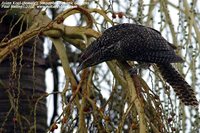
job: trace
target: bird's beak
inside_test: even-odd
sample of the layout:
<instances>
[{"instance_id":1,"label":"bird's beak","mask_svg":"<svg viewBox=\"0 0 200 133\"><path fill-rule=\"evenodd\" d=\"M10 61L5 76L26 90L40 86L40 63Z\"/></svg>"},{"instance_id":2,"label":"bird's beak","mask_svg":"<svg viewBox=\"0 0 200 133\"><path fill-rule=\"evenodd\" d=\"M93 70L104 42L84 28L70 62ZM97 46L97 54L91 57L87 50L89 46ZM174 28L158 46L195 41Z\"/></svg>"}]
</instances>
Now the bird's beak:
<instances>
[{"instance_id":1,"label":"bird's beak","mask_svg":"<svg viewBox=\"0 0 200 133\"><path fill-rule=\"evenodd\" d=\"M83 65L81 64L77 67L76 72L77 75L83 68Z\"/></svg>"}]
</instances>

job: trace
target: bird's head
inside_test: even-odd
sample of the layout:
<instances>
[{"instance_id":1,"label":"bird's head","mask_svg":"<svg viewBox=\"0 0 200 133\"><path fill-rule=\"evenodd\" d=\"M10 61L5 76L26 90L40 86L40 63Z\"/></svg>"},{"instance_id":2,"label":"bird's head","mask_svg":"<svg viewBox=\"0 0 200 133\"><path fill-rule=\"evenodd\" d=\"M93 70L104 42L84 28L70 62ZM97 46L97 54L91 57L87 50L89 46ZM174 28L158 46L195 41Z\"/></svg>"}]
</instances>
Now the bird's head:
<instances>
[{"instance_id":1,"label":"bird's head","mask_svg":"<svg viewBox=\"0 0 200 133\"><path fill-rule=\"evenodd\" d=\"M113 53L109 50L111 49L107 47L109 46L103 45L101 46L99 41L98 40L98 39L95 41L90 45L89 45L86 49L82 54L79 59L79 65L76 70L77 74L78 73L82 70L88 67L90 67L96 65L105 61L108 61L113 59L113 55L112 55Z\"/></svg>"}]
</instances>

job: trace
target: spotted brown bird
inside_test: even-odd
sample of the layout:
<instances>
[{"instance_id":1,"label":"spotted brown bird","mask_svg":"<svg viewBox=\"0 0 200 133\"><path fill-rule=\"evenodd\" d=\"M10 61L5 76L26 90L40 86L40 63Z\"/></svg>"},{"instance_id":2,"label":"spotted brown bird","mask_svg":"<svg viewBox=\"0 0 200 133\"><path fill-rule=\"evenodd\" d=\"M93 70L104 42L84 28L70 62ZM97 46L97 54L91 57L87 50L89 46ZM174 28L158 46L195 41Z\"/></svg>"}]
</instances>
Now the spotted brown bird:
<instances>
[{"instance_id":1,"label":"spotted brown bird","mask_svg":"<svg viewBox=\"0 0 200 133\"><path fill-rule=\"evenodd\" d=\"M77 69L77 72L81 71L82 69L96 65L105 61L109 61L114 59L122 61L134 61L146 63L155 63L159 69L162 76L172 87L182 102L186 105L190 105L197 106L198 102L196 98L193 90L190 86L179 73L170 63L183 62L183 59L174 52L175 46L162 37L160 33L156 30L151 28L140 25L134 24L129 24L120 24L107 29L101 36L90 45L85 50L82 54L79 60L79 65Z\"/></svg>"}]
</instances>

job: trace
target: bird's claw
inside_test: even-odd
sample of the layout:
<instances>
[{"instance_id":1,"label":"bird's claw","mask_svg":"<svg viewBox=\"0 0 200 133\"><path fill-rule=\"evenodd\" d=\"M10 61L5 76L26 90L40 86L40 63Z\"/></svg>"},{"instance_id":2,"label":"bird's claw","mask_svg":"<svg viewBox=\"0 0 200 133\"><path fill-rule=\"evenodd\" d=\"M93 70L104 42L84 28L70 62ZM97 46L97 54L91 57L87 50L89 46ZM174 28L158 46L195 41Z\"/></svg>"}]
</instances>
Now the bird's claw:
<instances>
[{"instance_id":1,"label":"bird's claw","mask_svg":"<svg viewBox=\"0 0 200 133\"><path fill-rule=\"evenodd\" d=\"M129 74L132 76L139 74L138 73L138 69L136 68L132 68L128 70Z\"/></svg>"}]
</instances>

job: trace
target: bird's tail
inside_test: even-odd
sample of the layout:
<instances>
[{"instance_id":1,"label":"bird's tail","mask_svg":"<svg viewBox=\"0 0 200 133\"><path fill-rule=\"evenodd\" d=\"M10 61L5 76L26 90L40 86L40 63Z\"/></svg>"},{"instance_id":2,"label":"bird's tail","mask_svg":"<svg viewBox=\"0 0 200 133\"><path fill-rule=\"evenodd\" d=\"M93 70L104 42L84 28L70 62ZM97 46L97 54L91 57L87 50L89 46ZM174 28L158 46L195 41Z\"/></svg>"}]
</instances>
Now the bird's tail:
<instances>
[{"instance_id":1,"label":"bird's tail","mask_svg":"<svg viewBox=\"0 0 200 133\"><path fill-rule=\"evenodd\" d=\"M180 99L185 105L197 106L198 104L198 102L195 95L194 91L191 87L184 79L174 67L170 64L157 64L157 65L162 76L164 80L170 84L173 88L177 95Z\"/></svg>"}]
</instances>

